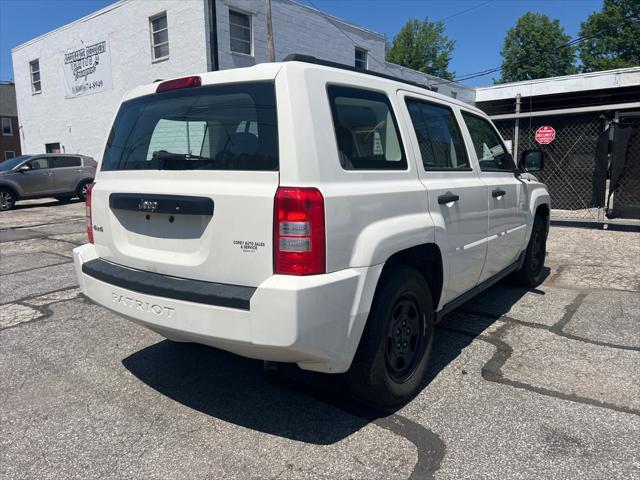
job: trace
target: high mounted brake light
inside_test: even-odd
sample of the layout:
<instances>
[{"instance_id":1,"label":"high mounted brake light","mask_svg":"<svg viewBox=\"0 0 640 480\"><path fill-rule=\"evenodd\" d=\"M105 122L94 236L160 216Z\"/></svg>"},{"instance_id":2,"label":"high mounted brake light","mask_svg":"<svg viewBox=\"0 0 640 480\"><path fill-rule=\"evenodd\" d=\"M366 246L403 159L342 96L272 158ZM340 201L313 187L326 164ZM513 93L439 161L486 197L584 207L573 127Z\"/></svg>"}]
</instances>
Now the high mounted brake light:
<instances>
[{"instance_id":1,"label":"high mounted brake light","mask_svg":"<svg viewBox=\"0 0 640 480\"><path fill-rule=\"evenodd\" d=\"M324 200L320 191L314 188L280 187L277 191L275 199L274 218L274 269L276 274L301 275L325 274L325 223Z\"/></svg>"},{"instance_id":2,"label":"high mounted brake light","mask_svg":"<svg viewBox=\"0 0 640 480\"><path fill-rule=\"evenodd\" d=\"M94 242L92 224L92 213L91 209L92 199L92 190L95 185L95 182L88 185L86 192L86 201L85 199L86 205L87 233L89 243L93 244Z\"/></svg>"},{"instance_id":3,"label":"high mounted brake light","mask_svg":"<svg viewBox=\"0 0 640 480\"><path fill-rule=\"evenodd\" d=\"M159 84L156 90L156 93L160 93L180 89L198 87L202 85L202 81L200 76L191 76L165 81Z\"/></svg>"}]
</instances>

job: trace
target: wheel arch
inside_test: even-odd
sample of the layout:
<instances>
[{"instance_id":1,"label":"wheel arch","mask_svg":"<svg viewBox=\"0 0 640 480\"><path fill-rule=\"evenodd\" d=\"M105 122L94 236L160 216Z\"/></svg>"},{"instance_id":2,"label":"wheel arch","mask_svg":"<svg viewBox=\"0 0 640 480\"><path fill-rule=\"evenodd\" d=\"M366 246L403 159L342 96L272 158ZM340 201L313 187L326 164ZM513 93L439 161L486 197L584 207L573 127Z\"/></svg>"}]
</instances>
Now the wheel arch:
<instances>
[{"instance_id":1,"label":"wheel arch","mask_svg":"<svg viewBox=\"0 0 640 480\"><path fill-rule=\"evenodd\" d=\"M0 183L0 189L5 189L10 191L14 196L15 201L20 200L21 196L15 187L9 184L4 183Z\"/></svg>"},{"instance_id":2,"label":"wheel arch","mask_svg":"<svg viewBox=\"0 0 640 480\"><path fill-rule=\"evenodd\" d=\"M427 282L430 288L434 306L436 310L442 297L444 282L444 273L442 253L439 246L434 243L424 243L397 252L390 256L385 263L377 285L379 285L385 273L397 266L405 266L416 268L423 276Z\"/></svg>"}]
</instances>

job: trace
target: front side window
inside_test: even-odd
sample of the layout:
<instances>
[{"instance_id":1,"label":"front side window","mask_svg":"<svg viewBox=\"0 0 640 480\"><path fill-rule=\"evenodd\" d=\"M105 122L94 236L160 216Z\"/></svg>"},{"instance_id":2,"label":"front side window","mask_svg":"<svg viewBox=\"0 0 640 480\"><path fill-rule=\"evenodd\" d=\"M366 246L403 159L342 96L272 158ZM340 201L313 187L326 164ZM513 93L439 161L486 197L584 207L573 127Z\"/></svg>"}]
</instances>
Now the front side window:
<instances>
[{"instance_id":1,"label":"front side window","mask_svg":"<svg viewBox=\"0 0 640 480\"><path fill-rule=\"evenodd\" d=\"M76 157L53 157L53 163L52 168L76 167L81 167L81 162L80 158Z\"/></svg>"},{"instance_id":2,"label":"front side window","mask_svg":"<svg viewBox=\"0 0 640 480\"><path fill-rule=\"evenodd\" d=\"M248 55L252 55L252 32L251 19L250 15L235 11L229 9L230 39L230 48L232 52Z\"/></svg>"},{"instance_id":3,"label":"front side window","mask_svg":"<svg viewBox=\"0 0 640 480\"><path fill-rule=\"evenodd\" d=\"M373 170L384 169L403 170L407 168L407 163L395 118L389 100L385 94L371 91L339 86L329 86L328 91L341 165L345 170L359 170L366 169Z\"/></svg>"},{"instance_id":4,"label":"front side window","mask_svg":"<svg viewBox=\"0 0 640 480\"><path fill-rule=\"evenodd\" d=\"M107 143L101 169L105 171L122 170L235 170L276 171L278 167L278 140L275 91L272 81L211 86L183 89L140 97L123 103L117 115Z\"/></svg>"},{"instance_id":5,"label":"front side window","mask_svg":"<svg viewBox=\"0 0 640 480\"><path fill-rule=\"evenodd\" d=\"M464 111L462 114L472 140L480 166L482 171L505 171L512 172L516 169L513 160L496 131L490 122L478 116Z\"/></svg>"},{"instance_id":6,"label":"front side window","mask_svg":"<svg viewBox=\"0 0 640 480\"><path fill-rule=\"evenodd\" d=\"M422 160L425 170L468 170L470 167L461 133L453 112L449 107L413 99L407 97L406 102L418 142Z\"/></svg>"},{"instance_id":7,"label":"front side window","mask_svg":"<svg viewBox=\"0 0 640 480\"><path fill-rule=\"evenodd\" d=\"M32 91L33 94L41 92L41 84L39 63L39 59L29 62Z\"/></svg>"},{"instance_id":8,"label":"front side window","mask_svg":"<svg viewBox=\"0 0 640 480\"><path fill-rule=\"evenodd\" d=\"M2 134L5 136L12 136L13 134L12 122L11 118L4 117L3 116L1 120L2 130Z\"/></svg>"},{"instance_id":9,"label":"front side window","mask_svg":"<svg viewBox=\"0 0 640 480\"><path fill-rule=\"evenodd\" d=\"M31 161L27 163L31 170L36 170L45 169L49 168L49 160L50 159L42 157L44 158L38 158Z\"/></svg>"},{"instance_id":10,"label":"front side window","mask_svg":"<svg viewBox=\"0 0 640 480\"><path fill-rule=\"evenodd\" d=\"M153 61L157 61L167 59L169 56L169 47L168 30L167 17L166 12L157 15L149 19L151 34L152 56Z\"/></svg>"},{"instance_id":11,"label":"front side window","mask_svg":"<svg viewBox=\"0 0 640 480\"><path fill-rule=\"evenodd\" d=\"M367 51L364 49L356 47L355 50L355 67L357 68L366 70L367 68Z\"/></svg>"}]
</instances>

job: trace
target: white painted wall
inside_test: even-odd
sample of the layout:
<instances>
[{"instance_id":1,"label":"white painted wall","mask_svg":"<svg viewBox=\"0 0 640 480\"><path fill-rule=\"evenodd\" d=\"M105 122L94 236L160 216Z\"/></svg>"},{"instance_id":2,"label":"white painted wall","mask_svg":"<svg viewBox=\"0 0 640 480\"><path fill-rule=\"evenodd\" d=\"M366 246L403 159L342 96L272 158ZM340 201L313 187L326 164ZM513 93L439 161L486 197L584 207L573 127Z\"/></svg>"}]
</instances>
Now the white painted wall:
<instances>
[{"instance_id":1,"label":"white painted wall","mask_svg":"<svg viewBox=\"0 0 640 480\"><path fill-rule=\"evenodd\" d=\"M80 153L100 159L113 117L125 92L141 84L148 84L156 80L201 73L211 69L209 39L208 0L123 0L93 14L16 47L13 51L13 64L23 149L24 153L43 153L47 143L59 143L65 153ZM443 81L437 78L385 62L385 39L383 35L346 22L292 0L271 0L276 62L293 53L301 53L354 66L356 45L368 50L368 69L425 84ZM219 64L221 69L244 67L267 61L266 18L263 0L216 0ZM110 50L113 88L108 91L71 99L65 98L63 74L63 52L78 45L81 40L86 45L108 39ZM241 55L230 51L228 14L230 8L251 14L253 30L253 56ZM156 63L152 63L149 23L149 17L167 11L170 59ZM28 62L39 58L43 93L32 95ZM456 84L439 85L439 92L448 95L457 90L459 99L473 103L473 89Z\"/></svg>"},{"instance_id":2,"label":"white painted wall","mask_svg":"<svg viewBox=\"0 0 640 480\"><path fill-rule=\"evenodd\" d=\"M206 71L207 67L205 16L205 0L156 0L120 2L13 49L13 65L22 142L24 153L44 153L46 143L59 142L65 152L86 154L97 159L101 157L106 139L113 117L124 93L137 85L150 83L157 79L168 78ZM113 88L105 92L69 99L65 98L63 78L63 51L77 45L81 39L86 45L107 38L109 43L111 59ZM167 12L170 48L170 59L152 64L148 18L163 11ZM31 95L29 62L39 58L43 93Z\"/></svg>"}]
</instances>

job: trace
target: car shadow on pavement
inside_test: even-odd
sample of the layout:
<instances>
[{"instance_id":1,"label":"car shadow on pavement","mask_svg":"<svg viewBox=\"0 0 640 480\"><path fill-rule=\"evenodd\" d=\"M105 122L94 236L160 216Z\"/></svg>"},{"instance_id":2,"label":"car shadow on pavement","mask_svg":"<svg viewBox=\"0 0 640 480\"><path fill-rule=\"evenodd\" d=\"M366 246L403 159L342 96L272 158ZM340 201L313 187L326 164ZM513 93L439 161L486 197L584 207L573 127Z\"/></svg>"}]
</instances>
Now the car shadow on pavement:
<instances>
[{"instance_id":1,"label":"car shadow on pavement","mask_svg":"<svg viewBox=\"0 0 640 480\"><path fill-rule=\"evenodd\" d=\"M206 346L163 340L130 355L121 362L133 375L158 392L194 410L246 428L298 441L316 444L332 444L345 438L370 423L393 414L400 408L382 410L368 407L348 396L342 375L325 375L301 370L294 365L281 365L275 371L264 371L263 362L244 358ZM448 326L456 321L455 315L464 315L473 300L444 318L436 329L430 364L421 388L422 392L482 331L457 332ZM500 312L507 312L528 290L497 284L482 294L495 299L492 315L483 317L483 330L500 317Z\"/></svg>"}]
</instances>

